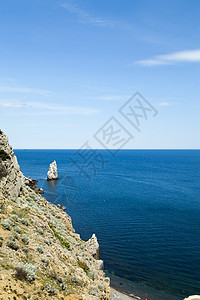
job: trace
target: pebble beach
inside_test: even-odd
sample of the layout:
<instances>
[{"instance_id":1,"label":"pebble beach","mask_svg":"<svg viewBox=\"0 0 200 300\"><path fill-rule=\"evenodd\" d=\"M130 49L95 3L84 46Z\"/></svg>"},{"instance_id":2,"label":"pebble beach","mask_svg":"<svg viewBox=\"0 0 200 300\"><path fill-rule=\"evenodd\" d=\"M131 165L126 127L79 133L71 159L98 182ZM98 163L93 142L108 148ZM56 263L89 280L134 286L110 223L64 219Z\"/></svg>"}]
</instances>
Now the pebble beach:
<instances>
[{"instance_id":1,"label":"pebble beach","mask_svg":"<svg viewBox=\"0 0 200 300\"><path fill-rule=\"evenodd\" d=\"M143 300L140 297L132 295L127 295L112 288L111 289L111 300Z\"/></svg>"}]
</instances>

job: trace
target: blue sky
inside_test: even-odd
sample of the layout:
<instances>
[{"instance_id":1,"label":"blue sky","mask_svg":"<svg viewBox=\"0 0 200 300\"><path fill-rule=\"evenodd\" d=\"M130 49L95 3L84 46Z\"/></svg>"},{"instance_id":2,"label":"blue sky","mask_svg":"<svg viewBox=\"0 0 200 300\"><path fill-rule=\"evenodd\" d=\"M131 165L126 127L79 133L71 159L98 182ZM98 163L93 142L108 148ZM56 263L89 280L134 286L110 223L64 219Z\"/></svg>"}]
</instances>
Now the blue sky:
<instances>
[{"instance_id":1,"label":"blue sky","mask_svg":"<svg viewBox=\"0 0 200 300\"><path fill-rule=\"evenodd\" d=\"M134 138L124 146L132 149L148 148L200 148L200 120L199 116L200 110L200 0L176 0L160 1L136 0L41 0L7 0L0 3L0 127L9 137L14 148L79 148L88 140L93 148L102 147L93 136L113 115ZM141 131L137 132L130 123L119 112L120 107L138 90L158 112L155 118L151 115L146 119L141 119Z\"/></svg>"}]
</instances>

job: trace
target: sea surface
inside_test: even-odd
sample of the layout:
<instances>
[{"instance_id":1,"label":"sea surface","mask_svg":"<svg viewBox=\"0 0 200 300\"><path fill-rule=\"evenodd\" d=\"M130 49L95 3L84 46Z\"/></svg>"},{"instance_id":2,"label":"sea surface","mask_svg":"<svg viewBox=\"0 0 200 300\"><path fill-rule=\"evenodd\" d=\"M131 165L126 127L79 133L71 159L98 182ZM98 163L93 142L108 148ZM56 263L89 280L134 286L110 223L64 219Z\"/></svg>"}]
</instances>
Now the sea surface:
<instances>
[{"instance_id":1,"label":"sea surface","mask_svg":"<svg viewBox=\"0 0 200 300\"><path fill-rule=\"evenodd\" d=\"M44 188L46 199L56 204L60 203L67 207L67 212L72 218L74 228L81 236L85 240L89 239L94 232L97 236L100 244L100 254L104 262L104 268L107 275L111 277L111 282L113 286L123 291L151 300L182 300L185 296L200 294L200 150L123 150L113 156L106 150L91 151L63 150L15 150L22 172L27 176L39 180L38 186ZM56 159L60 179L55 182L46 182L46 176L49 164Z\"/></svg>"}]
</instances>

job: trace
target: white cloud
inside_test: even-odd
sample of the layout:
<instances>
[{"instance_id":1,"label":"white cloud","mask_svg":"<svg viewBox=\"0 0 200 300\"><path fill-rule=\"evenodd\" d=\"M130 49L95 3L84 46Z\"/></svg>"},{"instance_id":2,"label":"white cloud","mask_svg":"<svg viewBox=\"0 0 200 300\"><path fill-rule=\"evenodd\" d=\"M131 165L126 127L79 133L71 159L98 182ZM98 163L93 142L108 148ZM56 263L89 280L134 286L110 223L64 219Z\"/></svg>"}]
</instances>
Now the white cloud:
<instances>
[{"instance_id":1,"label":"white cloud","mask_svg":"<svg viewBox=\"0 0 200 300\"><path fill-rule=\"evenodd\" d=\"M49 104L45 104L37 102L25 101L11 102L3 101L5 102L0 102L0 107L1 107L9 109L15 108L13 109L25 109L29 108L36 109L37 113L44 114L59 114L78 115L92 115L98 113L99 111L95 109L91 108L75 106L62 106Z\"/></svg>"},{"instance_id":2,"label":"white cloud","mask_svg":"<svg viewBox=\"0 0 200 300\"><path fill-rule=\"evenodd\" d=\"M13 86L0 86L0 90L1 92L18 93L31 93L38 94L44 96L48 96L52 94L50 91L41 89L36 89L23 87Z\"/></svg>"},{"instance_id":3,"label":"white cloud","mask_svg":"<svg viewBox=\"0 0 200 300\"><path fill-rule=\"evenodd\" d=\"M157 105L160 106L166 107L173 106L180 104L176 102L177 103L166 102L168 101L164 102L161 102Z\"/></svg>"},{"instance_id":4,"label":"white cloud","mask_svg":"<svg viewBox=\"0 0 200 300\"><path fill-rule=\"evenodd\" d=\"M113 21L107 20L100 17L90 15L87 11L80 9L75 3L71 3L68 1L67 1L60 6L64 8L69 12L75 15L80 23L91 24L91 25L108 27L112 27L116 24Z\"/></svg>"},{"instance_id":5,"label":"white cloud","mask_svg":"<svg viewBox=\"0 0 200 300\"><path fill-rule=\"evenodd\" d=\"M96 100L110 101L125 100L130 96L126 95L114 95L110 94L112 95L107 95L99 96L91 98L91 99Z\"/></svg>"},{"instance_id":6,"label":"white cloud","mask_svg":"<svg viewBox=\"0 0 200 300\"><path fill-rule=\"evenodd\" d=\"M156 56L149 59L136 61L136 64L143 66L147 66L166 65L173 65L178 63L179 62L200 62L200 49L196 49L198 50L189 50L178 52L170 53L172 54L160 55Z\"/></svg>"},{"instance_id":7,"label":"white cloud","mask_svg":"<svg viewBox=\"0 0 200 300\"><path fill-rule=\"evenodd\" d=\"M172 104L168 102L162 102L157 105L161 106L172 106Z\"/></svg>"},{"instance_id":8,"label":"white cloud","mask_svg":"<svg viewBox=\"0 0 200 300\"><path fill-rule=\"evenodd\" d=\"M0 103L0 107L1 106L5 108L20 108L25 107L20 103Z\"/></svg>"}]
</instances>

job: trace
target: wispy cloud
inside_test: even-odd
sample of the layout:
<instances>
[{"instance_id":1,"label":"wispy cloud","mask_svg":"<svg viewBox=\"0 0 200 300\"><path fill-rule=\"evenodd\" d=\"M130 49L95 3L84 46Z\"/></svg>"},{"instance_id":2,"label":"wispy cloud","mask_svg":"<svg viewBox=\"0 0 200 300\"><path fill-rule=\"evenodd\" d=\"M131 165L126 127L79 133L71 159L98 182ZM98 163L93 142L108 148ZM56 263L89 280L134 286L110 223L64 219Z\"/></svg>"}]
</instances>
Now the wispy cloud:
<instances>
[{"instance_id":1,"label":"wispy cloud","mask_svg":"<svg viewBox=\"0 0 200 300\"><path fill-rule=\"evenodd\" d=\"M96 100L109 101L113 101L124 100L128 98L130 96L126 95L115 95L109 94L111 95L105 95L93 97L90 99Z\"/></svg>"},{"instance_id":2,"label":"wispy cloud","mask_svg":"<svg viewBox=\"0 0 200 300\"><path fill-rule=\"evenodd\" d=\"M171 106L171 103L167 102L161 102L157 105L160 106Z\"/></svg>"},{"instance_id":3,"label":"wispy cloud","mask_svg":"<svg viewBox=\"0 0 200 300\"><path fill-rule=\"evenodd\" d=\"M141 60L134 62L137 64L143 66L147 66L166 65L172 65L176 64L180 62L200 62L200 49L196 49L198 50L189 50L171 53L171 54L160 55L153 57L149 59Z\"/></svg>"},{"instance_id":4,"label":"wispy cloud","mask_svg":"<svg viewBox=\"0 0 200 300\"><path fill-rule=\"evenodd\" d=\"M59 114L78 115L90 115L97 114L99 111L95 109L86 107L74 106L62 106L49 104L36 102L26 101L11 102L5 101L0 101L0 107L10 109L25 109L30 108L34 109L41 114Z\"/></svg>"},{"instance_id":5,"label":"wispy cloud","mask_svg":"<svg viewBox=\"0 0 200 300\"><path fill-rule=\"evenodd\" d=\"M49 91L44 89L38 89L23 87L3 85L1 86L0 87L0 92L18 93L29 93L38 94L44 96L49 96L53 93Z\"/></svg>"},{"instance_id":6,"label":"wispy cloud","mask_svg":"<svg viewBox=\"0 0 200 300\"><path fill-rule=\"evenodd\" d=\"M157 105L160 106L167 107L177 105L178 103L162 102L161 102Z\"/></svg>"},{"instance_id":7,"label":"wispy cloud","mask_svg":"<svg viewBox=\"0 0 200 300\"><path fill-rule=\"evenodd\" d=\"M104 18L92 15L88 12L87 11L82 9L74 2L65 1L62 5L61 3L61 7L65 8L67 11L73 14L77 17L78 22L82 23L89 24L96 26L113 27L115 24L115 22L105 19Z\"/></svg>"}]
</instances>

